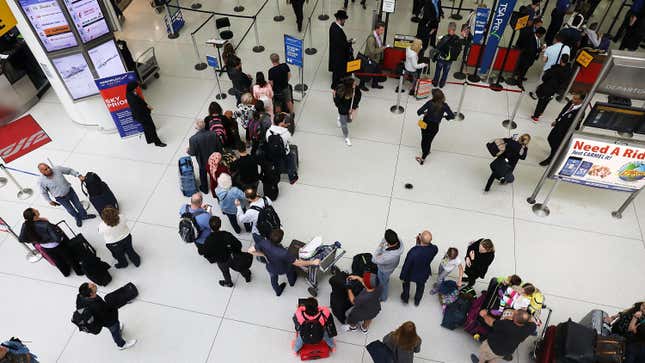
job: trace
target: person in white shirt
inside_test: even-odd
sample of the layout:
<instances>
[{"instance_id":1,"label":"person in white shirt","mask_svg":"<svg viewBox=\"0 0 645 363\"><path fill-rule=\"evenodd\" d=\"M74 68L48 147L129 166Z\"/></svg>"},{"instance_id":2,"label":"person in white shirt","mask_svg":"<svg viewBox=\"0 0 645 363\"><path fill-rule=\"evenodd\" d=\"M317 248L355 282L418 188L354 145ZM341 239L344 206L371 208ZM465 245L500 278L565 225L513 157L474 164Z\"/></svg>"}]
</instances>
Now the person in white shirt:
<instances>
[{"instance_id":1,"label":"person in white shirt","mask_svg":"<svg viewBox=\"0 0 645 363\"><path fill-rule=\"evenodd\" d=\"M249 203L249 207L244 212L240 201L236 199L235 204L237 208L237 218L240 223L251 223L252 227L251 234L261 234L257 228L257 224L259 213L259 211L253 208L254 206L258 208L263 209L267 205L272 205L271 200L265 197L259 196L255 188L249 188L245 190L245 196Z\"/></svg>"},{"instance_id":2,"label":"person in white shirt","mask_svg":"<svg viewBox=\"0 0 645 363\"><path fill-rule=\"evenodd\" d=\"M558 64L562 54L566 54L570 55L570 47L562 43L559 35L556 35L555 42L551 46L547 47L544 51L543 59L545 63L543 68L543 72L545 72L555 64Z\"/></svg>"},{"instance_id":3,"label":"person in white shirt","mask_svg":"<svg viewBox=\"0 0 645 363\"><path fill-rule=\"evenodd\" d=\"M439 267L439 271L436 283L434 284L430 294L436 294L438 289L441 284L455 268L458 268L458 273L457 286L460 288L462 284L462 279L464 270L462 260L458 255L458 249L450 246L447 251L440 263Z\"/></svg>"},{"instance_id":4,"label":"person in white shirt","mask_svg":"<svg viewBox=\"0 0 645 363\"><path fill-rule=\"evenodd\" d=\"M409 92L410 95L414 95L417 81L420 75L421 69L427 67L427 63L418 63L418 54L423 46L421 39L414 39L412 43L406 50L406 58L404 66L406 73L409 73L412 77L412 86Z\"/></svg>"},{"instance_id":5,"label":"person in white shirt","mask_svg":"<svg viewBox=\"0 0 645 363\"><path fill-rule=\"evenodd\" d=\"M101 221L98 227L98 231L105 239L106 246L113 256L118 261L114 267L118 269L128 267L128 262L126 255L135 266L139 268L141 260L139 255L134 249L132 245L132 237L126 221L122 217L117 209L110 206L103 208L101 215Z\"/></svg>"},{"instance_id":6,"label":"person in white shirt","mask_svg":"<svg viewBox=\"0 0 645 363\"><path fill-rule=\"evenodd\" d=\"M265 135L267 156L274 164L277 169L281 170L284 162L286 165L287 171L289 178L290 184L294 184L298 179L296 160L297 155L291 152L290 146L291 134L288 129L287 117L287 113L281 113L276 115L273 121L273 125L268 129ZM282 149L276 142L272 142L272 136L278 135L282 140Z\"/></svg>"}]
</instances>

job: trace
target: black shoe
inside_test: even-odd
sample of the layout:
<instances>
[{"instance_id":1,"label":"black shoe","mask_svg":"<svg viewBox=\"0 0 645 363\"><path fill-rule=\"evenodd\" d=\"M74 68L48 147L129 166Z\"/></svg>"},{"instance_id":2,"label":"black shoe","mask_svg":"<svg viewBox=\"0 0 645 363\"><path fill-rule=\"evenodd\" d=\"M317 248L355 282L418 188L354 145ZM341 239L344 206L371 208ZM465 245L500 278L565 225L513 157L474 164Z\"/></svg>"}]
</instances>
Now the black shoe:
<instances>
[{"instance_id":1,"label":"black shoe","mask_svg":"<svg viewBox=\"0 0 645 363\"><path fill-rule=\"evenodd\" d=\"M372 83L371 87L375 89L382 89L385 88L377 83Z\"/></svg>"},{"instance_id":2,"label":"black shoe","mask_svg":"<svg viewBox=\"0 0 645 363\"><path fill-rule=\"evenodd\" d=\"M366 5L363 1L363 3L361 3L363 9L365 10L366 9Z\"/></svg>"},{"instance_id":3,"label":"black shoe","mask_svg":"<svg viewBox=\"0 0 645 363\"><path fill-rule=\"evenodd\" d=\"M82 219L80 218L76 218L76 223L77 227L82 227Z\"/></svg>"},{"instance_id":4,"label":"black shoe","mask_svg":"<svg viewBox=\"0 0 645 363\"><path fill-rule=\"evenodd\" d=\"M412 96L416 95L415 94L414 90L410 90L408 94Z\"/></svg>"},{"instance_id":5,"label":"black shoe","mask_svg":"<svg viewBox=\"0 0 645 363\"><path fill-rule=\"evenodd\" d=\"M276 296L281 296L282 293L286 286L286 283L283 283L279 285L279 290L280 291L276 292Z\"/></svg>"},{"instance_id":6,"label":"black shoe","mask_svg":"<svg viewBox=\"0 0 645 363\"><path fill-rule=\"evenodd\" d=\"M536 100L537 100L537 97L533 92L529 92L529 95L531 99Z\"/></svg>"},{"instance_id":7,"label":"black shoe","mask_svg":"<svg viewBox=\"0 0 645 363\"><path fill-rule=\"evenodd\" d=\"M120 264L118 263L113 266L117 269L119 269L124 268L128 266L127 262L126 264Z\"/></svg>"},{"instance_id":8,"label":"black shoe","mask_svg":"<svg viewBox=\"0 0 645 363\"><path fill-rule=\"evenodd\" d=\"M155 142L155 146L162 147L166 147L167 145L165 143L161 142L157 142L156 144Z\"/></svg>"},{"instance_id":9,"label":"black shoe","mask_svg":"<svg viewBox=\"0 0 645 363\"><path fill-rule=\"evenodd\" d=\"M403 293L400 297L402 302L405 304L408 304L408 300L406 297L405 299Z\"/></svg>"},{"instance_id":10,"label":"black shoe","mask_svg":"<svg viewBox=\"0 0 645 363\"><path fill-rule=\"evenodd\" d=\"M245 280L245 282L249 283L250 281L251 283L251 273L249 270L249 273L247 275L243 276Z\"/></svg>"},{"instance_id":11,"label":"black shoe","mask_svg":"<svg viewBox=\"0 0 645 363\"><path fill-rule=\"evenodd\" d=\"M227 287L233 287L233 283L232 282L228 282L224 280L220 280L219 283L220 286Z\"/></svg>"},{"instance_id":12,"label":"black shoe","mask_svg":"<svg viewBox=\"0 0 645 363\"><path fill-rule=\"evenodd\" d=\"M82 218L83 220L92 219L96 218L96 215L94 214L88 214L83 218Z\"/></svg>"},{"instance_id":13,"label":"black shoe","mask_svg":"<svg viewBox=\"0 0 645 363\"><path fill-rule=\"evenodd\" d=\"M360 86L360 89L363 91L369 91L369 87L368 89L365 85L361 85L363 86Z\"/></svg>"},{"instance_id":14,"label":"black shoe","mask_svg":"<svg viewBox=\"0 0 645 363\"><path fill-rule=\"evenodd\" d=\"M539 165L543 166L547 166L549 165L551 160L550 159L546 159L544 160L540 162L539 161Z\"/></svg>"},{"instance_id":15,"label":"black shoe","mask_svg":"<svg viewBox=\"0 0 645 363\"><path fill-rule=\"evenodd\" d=\"M420 302L420 301L415 300L414 303L415 306L419 306Z\"/></svg>"},{"instance_id":16,"label":"black shoe","mask_svg":"<svg viewBox=\"0 0 645 363\"><path fill-rule=\"evenodd\" d=\"M479 363L479 359L475 354L471 354L470 358L471 358L472 363Z\"/></svg>"}]
</instances>

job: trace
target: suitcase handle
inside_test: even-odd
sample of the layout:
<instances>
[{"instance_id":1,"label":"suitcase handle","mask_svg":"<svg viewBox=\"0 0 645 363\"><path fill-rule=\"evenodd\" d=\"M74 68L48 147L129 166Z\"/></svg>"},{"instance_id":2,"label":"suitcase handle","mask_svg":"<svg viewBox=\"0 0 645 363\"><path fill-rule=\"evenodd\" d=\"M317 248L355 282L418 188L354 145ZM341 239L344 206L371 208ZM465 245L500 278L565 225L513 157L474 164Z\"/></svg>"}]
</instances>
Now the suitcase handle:
<instances>
[{"instance_id":1,"label":"suitcase handle","mask_svg":"<svg viewBox=\"0 0 645 363\"><path fill-rule=\"evenodd\" d=\"M72 229L69 225L65 220L61 220L61 221L55 224L56 226L60 228L59 224L64 224L71 233L72 233L73 237L76 237L77 235ZM64 230L63 232L61 227L61 230L64 234Z\"/></svg>"}]
</instances>

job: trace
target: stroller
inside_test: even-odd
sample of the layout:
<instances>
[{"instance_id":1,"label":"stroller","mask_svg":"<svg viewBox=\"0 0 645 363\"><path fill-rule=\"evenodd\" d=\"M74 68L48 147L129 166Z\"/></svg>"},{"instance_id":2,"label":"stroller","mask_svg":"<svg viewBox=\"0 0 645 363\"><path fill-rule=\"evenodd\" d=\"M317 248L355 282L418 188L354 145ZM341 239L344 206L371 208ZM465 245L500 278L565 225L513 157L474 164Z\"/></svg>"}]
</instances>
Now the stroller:
<instances>
[{"instance_id":1,"label":"stroller","mask_svg":"<svg viewBox=\"0 0 645 363\"><path fill-rule=\"evenodd\" d=\"M318 270L324 273L331 270L332 274L338 270L336 263L343 257L346 252L342 247L341 243L337 241L330 244L323 243L321 236L316 236L310 242L306 243L293 239L287 251L302 260L307 260L320 259L320 265L316 266L300 267L306 273L307 281L310 286L307 291L315 298L318 293Z\"/></svg>"}]
</instances>

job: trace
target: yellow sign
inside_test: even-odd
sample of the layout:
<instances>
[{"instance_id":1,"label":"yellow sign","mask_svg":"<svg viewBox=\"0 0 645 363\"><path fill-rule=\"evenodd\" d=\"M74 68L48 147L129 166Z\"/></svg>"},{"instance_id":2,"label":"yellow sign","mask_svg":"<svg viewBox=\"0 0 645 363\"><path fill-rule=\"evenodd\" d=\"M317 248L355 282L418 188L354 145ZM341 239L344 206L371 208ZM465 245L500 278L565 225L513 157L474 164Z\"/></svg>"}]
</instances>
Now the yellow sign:
<instances>
[{"instance_id":1,"label":"yellow sign","mask_svg":"<svg viewBox=\"0 0 645 363\"><path fill-rule=\"evenodd\" d=\"M0 36L4 35L7 32L13 28L17 23L15 18L8 6L5 0L0 0Z\"/></svg>"},{"instance_id":2,"label":"yellow sign","mask_svg":"<svg viewBox=\"0 0 645 363\"><path fill-rule=\"evenodd\" d=\"M529 19L529 14L518 19L515 26L515 30L520 30L526 27L527 24Z\"/></svg>"},{"instance_id":3,"label":"yellow sign","mask_svg":"<svg viewBox=\"0 0 645 363\"><path fill-rule=\"evenodd\" d=\"M360 69L361 67L361 61L360 59L356 59L348 62L347 63L346 71L349 73L353 72Z\"/></svg>"},{"instance_id":4,"label":"yellow sign","mask_svg":"<svg viewBox=\"0 0 645 363\"><path fill-rule=\"evenodd\" d=\"M593 60L593 56L587 52L583 50L581 50L576 60L579 64L586 68L591 62Z\"/></svg>"}]
</instances>

